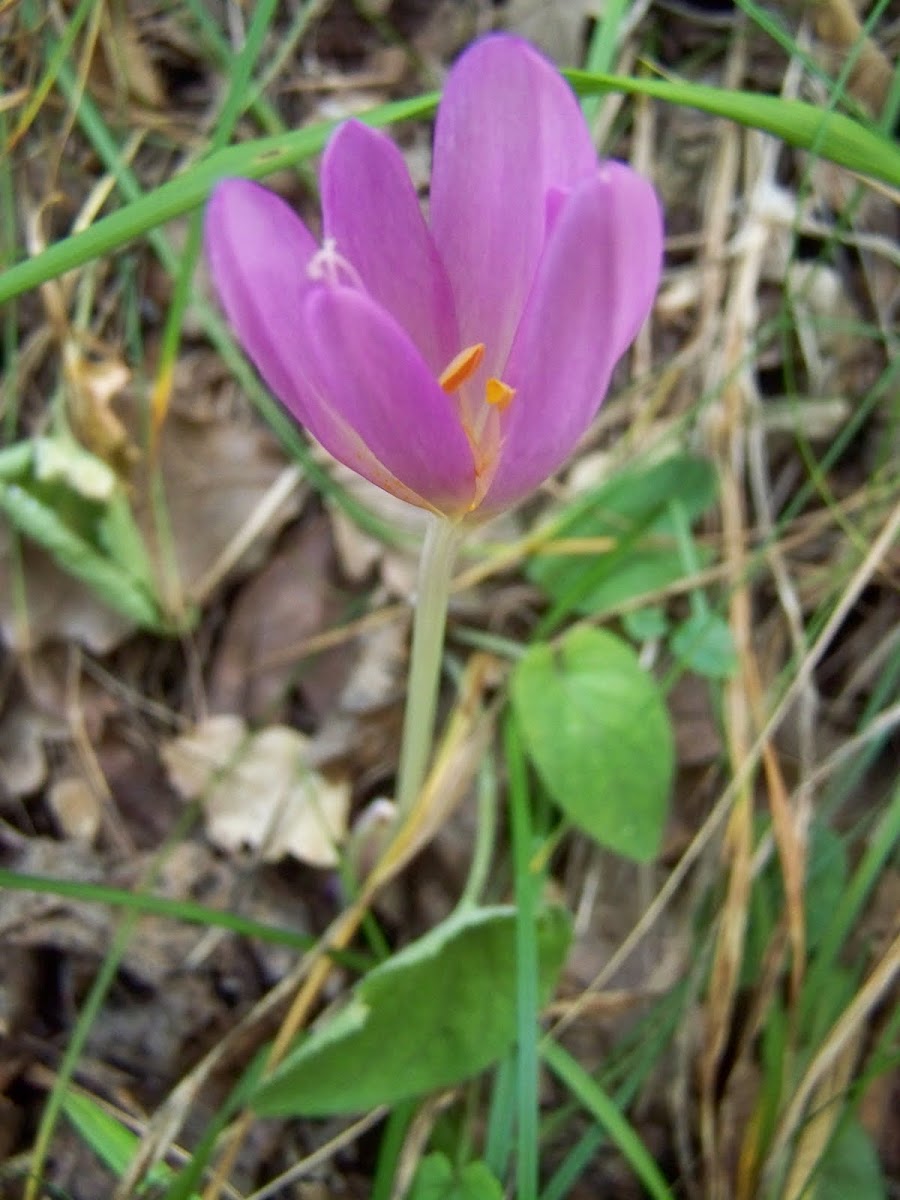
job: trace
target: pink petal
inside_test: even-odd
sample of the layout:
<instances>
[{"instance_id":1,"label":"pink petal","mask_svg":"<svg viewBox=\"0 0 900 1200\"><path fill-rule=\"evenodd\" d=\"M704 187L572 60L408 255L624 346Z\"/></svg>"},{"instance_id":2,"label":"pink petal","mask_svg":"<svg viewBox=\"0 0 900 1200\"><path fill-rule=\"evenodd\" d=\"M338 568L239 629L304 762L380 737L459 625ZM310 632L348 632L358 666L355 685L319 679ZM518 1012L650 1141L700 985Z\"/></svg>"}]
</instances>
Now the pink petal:
<instances>
[{"instance_id":1,"label":"pink petal","mask_svg":"<svg viewBox=\"0 0 900 1200\"><path fill-rule=\"evenodd\" d=\"M204 233L206 255L221 304L236 335L271 390L301 422L304 418L305 406L303 385L294 353L301 321L303 295L308 285L306 267L317 247L314 239L295 212L275 194L244 179L229 179L216 185L206 210Z\"/></svg>"},{"instance_id":2,"label":"pink petal","mask_svg":"<svg viewBox=\"0 0 900 1200\"><path fill-rule=\"evenodd\" d=\"M506 359L544 245L548 192L553 188L567 190L596 170L597 161L590 135L573 94L555 68L522 39L496 34L475 43L456 63L449 76L437 116L431 194L431 225L453 288L462 346L484 341L487 348L487 367L491 374Z\"/></svg>"},{"instance_id":3,"label":"pink petal","mask_svg":"<svg viewBox=\"0 0 900 1200\"><path fill-rule=\"evenodd\" d=\"M660 280L663 234L660 206L652 186L628 167L610 161L573 192L559 213L503 378L518 391L507 412L499 465L479 512L482 516L511 506L557 470L573 451L602 401L614 367L648 315Z\"/></svg>"},{"instance_id":4,"label":"pink petal","mask_svg":"<svg viewBox=\"0 0 900 1200\"><path fill-rule=\"evenodd\" d=\"M349 459L363 444L386 471L430 507L449 515L460 515L468 509L474 490L475 476L473 454L458 417L454 402L443 392L410 338L397 322L364 292L340 285L315 287L305 306L305 327L311 361L308 376L315 381L316 402L308 411L307 426L333 455L380 486L395 490Z\"/></svg>"},{"instance_id":5,"label":"pink petal","mask_svg":"<svg viewBox=\"0 0 900 1200\"><path fill-rule=\"evenodd\" d=\"M420 202L399 149L387 136L356 121L350 121L339 128L329 143L323 159L321 181L325 234L335 240L337 253L350 262L367 290L407 331L436 377L459 349L451 286L422 213Z\"/></svg>"}]
</instances>

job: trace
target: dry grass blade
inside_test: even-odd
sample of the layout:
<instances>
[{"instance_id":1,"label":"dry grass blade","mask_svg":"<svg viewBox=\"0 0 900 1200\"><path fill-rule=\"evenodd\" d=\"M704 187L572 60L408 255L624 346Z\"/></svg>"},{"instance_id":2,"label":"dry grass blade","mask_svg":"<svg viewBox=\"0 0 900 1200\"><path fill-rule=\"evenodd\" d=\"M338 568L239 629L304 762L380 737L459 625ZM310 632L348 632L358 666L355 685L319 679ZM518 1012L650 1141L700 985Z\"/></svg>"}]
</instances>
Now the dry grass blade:
<instances>
[{"instance_id":1,"label":"dry grass blade","mask_svg":"<svg viewBox=\"0 0 900 1200\"><path fill-rule=\"evenodd\" d=\"M748 701L758 672L753 660L751 602L746 576L746 520L742 484L744 456L745 392L740 375L753 325L762 247L754 241L734 267L734 280L728 296L724 324L718 332L722 346L721 359L712 364L713 379L728 379L722 394L720 424L714 432L713 449L720 476L724 555L730 578L729 622L738 657L738 671L726 685L724 701L727 748L732 771L738 777L749 754L752 737L752 716ZM753 813L752 778L750 774L736 791L734 806L728 820L723 849L726 860L727 886L717 933L706 1003L704 1045L700 1063L700 1126L707 1190L714 1200L727 1196L728 1185L726 1161L722 1152L717 1087L720 1064L730 1032L732 1013L742 959L750 892ZM716 252L721 256L737 183L739 148L743 138L734 127L727 127L722 133L707 229L720 238ZM739 87L746 67L746 42L739 32L733 44L728 73L728 85ZM714 311L708 300L703 313L711 328Z\"/></svg>"},{"instance_id":2,"label":"dry grass blade","mask_svg":"<svg viewBox=\"0 0 900 1200\"><path fill-rule=\"evenodd\" d=\"M862 1036L871 1013L890 991L900 970L900 934L899 932L832 1030L810 1064L796 1089L776 1131L768 1158L767 1173L771 1177L803 1124L815 1095L822 1089L830 1095L834 1089L828 1081L830 1074L847 1055L852 1055L858 1039ZM798 1147L808 1151L807 1145L802 1139Z\"/></svg>"}]
</instances>

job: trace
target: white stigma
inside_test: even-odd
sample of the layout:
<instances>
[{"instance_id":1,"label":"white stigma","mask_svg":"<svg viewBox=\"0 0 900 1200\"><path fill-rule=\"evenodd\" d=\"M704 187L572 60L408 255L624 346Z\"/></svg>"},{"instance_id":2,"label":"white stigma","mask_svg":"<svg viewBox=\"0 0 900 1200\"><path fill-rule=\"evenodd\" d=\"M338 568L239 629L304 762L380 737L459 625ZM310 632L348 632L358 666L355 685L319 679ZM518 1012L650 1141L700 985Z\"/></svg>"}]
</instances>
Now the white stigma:
<instances>
[{"instance_id":1,"label":"white stigma","mask_svg":"<svg viewBox=\"0 0 900 1200\"><path fill-rule=\"evenodd\" d=\"M365 290L359 274L348 260L338 252L336 238L326 237L321 248L311 258L306 269L307 275L311 280L336 285L352 286L360 290Z\"/></svg>"}]
</instances>

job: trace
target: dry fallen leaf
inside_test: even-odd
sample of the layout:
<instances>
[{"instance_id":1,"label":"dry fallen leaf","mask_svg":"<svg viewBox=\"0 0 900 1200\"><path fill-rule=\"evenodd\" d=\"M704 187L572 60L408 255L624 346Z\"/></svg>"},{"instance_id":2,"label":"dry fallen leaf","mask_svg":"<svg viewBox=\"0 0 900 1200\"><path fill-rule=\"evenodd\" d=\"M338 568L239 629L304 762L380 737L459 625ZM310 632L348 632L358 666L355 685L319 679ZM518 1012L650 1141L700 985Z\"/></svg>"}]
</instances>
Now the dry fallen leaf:
<instances>
[{"instance_id":1,"label":"dry fallen leaf","mask_svg":"<svg viewBox=\"0 0 900 1200\"><path fill-rule=\"evenodd\" d=\"M332 867L338 863L337 846L346 835L350 795L347 781L332 782L309 766L307 755L308 740L300 733L284 726L273 726L251 734L239 716L221 715L202 721L192 732L171 740L161 751L170 780L185 800L198 800L203 808L209 837L220 848L231 851L247 848L260 852L261 858L272 862L289 855L316 867Z\"/></svg>"},{"instance_id":2,"label":"dry fallen leaf","mask_svg":"<svg viewBox=\"0 0 900 1200\"><path fill-rule=\"evenodd\" d=\"M89 845L93 843L102 823L102 807L101 800L85 779L76 775L67 775L55 781L48 791L47 802L54 815L65 838Z\"/></svg>"},{"instance_id":3,"label":"dry fallen leaf","mask_svg":"<svg viewBox=\"0 0 900 1200\"><path fill-rule=\"evenodd\" d=\"M0 791L8 797L22 797L35 793L45 780L47 767L43 746L43 725L39 716L26 701L20 698L16 703L0 715Z\"/></svg>"},{"instance_id":4,"label":"dry fallen leaf","mask_svg":"<svg viewBox=\"0 0 900 1200\"><path fill-rule=\"evenodd\" d=\"M102 460L116 467L123 467L138 453L129 438L129 430L112 406L129 382L131 373L124 363L113 358L95 361L87 357L74 339L65 343L63 358L68 389L67 394L68 415L74 431L81 444Z\"/></svg>"},{"instance_id":5,"label":"dry fallen leaf","mask_svg":"<svg viewBox=\"0 0 900 1200\"><path fill-rule=\"evenodd\" d=\"M137 520L149 558L169 564L168 556L159 552L160 537L154 514L154 468L161 473L177 579L170 564L157 571L159 591L174 612L180 612L186 599L201 605L223 581L253 569L264 559L277 533L298 510L303 487L270 432L244 419L195 419L172 412L162 438L157 463L145 457L135 464L131 483ZM133 623L105 605L90 588L63 570L29 538L15 540L7 522L0 519L0 639L17 652L31 651L53 641L74 642L101 656L118 646L133 630ZM87 497L96 496L104 481L101 463L91 463L74 448L40 445L37 467L42 478L61 480ZM128 447L133 448L142 419L134 398L124 395L120 407ZM106 457L114 456L115 447L98 434L89 444ZM99 411L105 411L108 394L94 396Z\"/></svg>"},{"instance_id":6,"label":"dry fallen leaf","mask_svg":"<svg viewBox=\"0 0 900 1200\"><path fill-rule=\"evenodd\" d=\"M127 637L133 627L127 619L102 603L88 586L62 570L47 554L31 541L17 538L5 521L0 521L0 638L14 652L31 652L52 641L72 642L100 655L107 653ZM19 583L25 600L23 605L17 604Z\"/></svg>"},{"instance_id":7,"label":"dry fallen leaf","mask_svg":"<svg viewBox=\"0 0 900 1200\"><path fill-rule=\"evenodd\" d=\"M225 577L250 571L263 560L275 535L300 508L296 471L286 466L284 455L273 436L260 425L243 420L210 419L186 415L174 409L169 413L160 441L158 465L161 472L180 589L189 599L202 604ZM137 479L137 518L149 546L156 546L157 538L152 502L153 488L145 461ZM163 587L171 580L169 571L161 564L159 572Z\"/></svg>"},{"instance_id":8,"label":"dry fallen leaf","mask_svg":"<svg viewBox=\"0 0 900 1200\"><path fill-rule=\"evenodd\" d=\"M124 5L110 5L108 9L109 19L101 28L101 40L105 70L100 69L100 64L95 62L96 74L101 81L106 74L117 90L152 108L161 108L166 102L165 88L159 71L142 36L141 27Z\"/></svg>"},{"instance_id":9,"label":"dry fallen leaf","mask_svg":"<svg viewBox=\"0 0 900 1200\"><path fill-rule=\"evenodd\" d=\"M211 712L241 714L253 724L279 722L293 688L298 686L314 717L332 711L357 653L351 639L302 662L299 668L292 649L345 620L346 594L330 579L332 544L326 516L322 515L301 520L280 539L278 549L269 562L242 585L229 611L211 663L207 700Z\"/></svg>"}]
</instances>

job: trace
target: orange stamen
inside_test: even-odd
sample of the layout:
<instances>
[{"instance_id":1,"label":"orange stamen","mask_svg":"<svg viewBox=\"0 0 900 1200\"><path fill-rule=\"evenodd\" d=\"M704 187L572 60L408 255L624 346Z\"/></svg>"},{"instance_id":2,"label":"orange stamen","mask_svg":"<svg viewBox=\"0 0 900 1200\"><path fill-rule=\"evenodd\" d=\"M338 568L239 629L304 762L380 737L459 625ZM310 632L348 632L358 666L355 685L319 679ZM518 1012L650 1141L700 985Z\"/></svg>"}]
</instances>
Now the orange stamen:
<instances>
[{"instance_id":1,"label":"orange stamen","mask_svg":"<svg viewBox=\"0 0 900 1200\"><path fill-rule=\"evenodd\" d=\"M450 394L454 392L474 374L484 357L485 347L483 343L477 343L462 350L455 356L439 377L439 384L444 391Z\"/></svg>"},{"instance_id":2,"label":"orange stamen","mask_svg":"<svg viewBox=\"0 0 900 1200\"><path fill-rule=\"evenodd\" d=\"M492 377L487 380L485 397L488 404L496 407L502 412L506 409L516 394L516 390L499 379Z\"/></svg>"}]
</instances>

